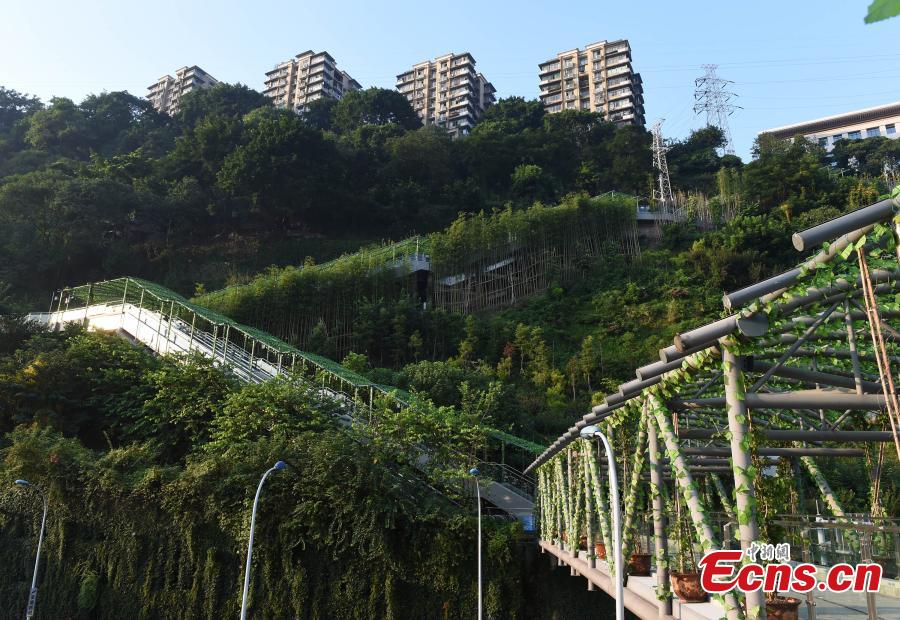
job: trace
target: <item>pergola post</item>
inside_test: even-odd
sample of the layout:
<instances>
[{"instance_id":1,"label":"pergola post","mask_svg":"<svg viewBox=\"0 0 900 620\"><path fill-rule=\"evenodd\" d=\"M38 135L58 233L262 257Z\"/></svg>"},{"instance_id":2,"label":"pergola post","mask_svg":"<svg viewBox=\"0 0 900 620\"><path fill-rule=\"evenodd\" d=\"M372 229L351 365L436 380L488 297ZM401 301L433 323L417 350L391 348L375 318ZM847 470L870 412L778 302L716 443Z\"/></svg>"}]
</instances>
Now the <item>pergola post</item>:
<instances>
[{"instance_id":1,"label":"pergola post","mask_svg":"<svg viewBox=\"0 0 900 620\"><path fill-rule=\"evenodd\" d=\"M829 485L826 479L819 469L812 457L806 456L799 458L809 472L816 484L823 498L835 516L841 517L845 516L845 513Z\"/></svg>"},{"instance_id":2,"label":"pergola post","mask_svg":"<svg viewBox=\"0 0 900 620\"><path fill-rule=\"evenodd\" d=\"M644 446L646 439L646 421L644 415L640 420L633 458L630 483L624 503L624 518L622 540L624 555L626 563L634 549L635 527L635 515L637 499L645 455ZM647 407L646 400L642 411L646 414Z\"/></svg>"},{"instance_id":3,"label":"pergola post","mask_svg":"<svg viewBox=\"0 0 900 620\"><path fill-rule=\"evenodd\" d=\"M673 476L689 511L691 519L702 549L706 552L713 550L717 546L712 528L709 523L700 497L688 467L672 424L668 417L668 410L656 393L649 394L650 406L665 444ZM743 613L734 591L727 593L721 598L728 620L743 620Z\"/></svg>"},{"instance_id":4,"label":"pergola post","mask_svg":"<svg viewBox=\"0 0 900 620\"><path fill-rule=\"evenodd\" d=\"M596 568L596 556L594 544L593 517L593 502L591 497L589 464L588 453L591 449L590 442L586 440L582 440L582 451L581 466L582 482L585 505L586 535L586 545L588 564L591 568ZM588 589L593 590L593 583L588 580Z\"/></svg>"},{"instance_id":5,"label":"pergola post","mask_svg":"<svg viewBox=\"0 0 900 620\"><path fill-rule=\"evenodd\" d=\"M563 456L559 456L556 460L555 468L555 472L557 491L557 501L559 508L560 519L559 520L559 533L560 545L564 550L569 545L568 541L562 541L563 537L569 528L570 518L568 494L568 490L565 485L562 462Z\"/></svg>"},{"instance_id":6,"label":"pergola post","mask_svg":"<svg viewBox=\"0 0 900 620\"><path fill-rule=\"evenodd\" d=\"M613 552L610 535L610 526L608 521L609 509L607 504L605 492L595 452L592 443L589 443L588 460L588 466L594 498L594 501L597 508L597 520L599 525L601 537L605 548L608 554ZM613 567L613 563L608 563Z\"/></svg>"},{"instance_id":7,"label":"pergola post","mask_svg":"<svg viewBox=\"0 0 900 620\"><path fill-rule=\"evenodd\" d=\"M748 432L748 411L745 400L745 387L743 374L737 357L724 342L722 348L726 405L730 435L732 467L734 475L735 503L741 549L746 552L759 537L759 530L756 518L756 502L754 490L754 482L751 472L750 436ZM756 590L745 593L748 618L765 620L765 601L763 592Z\"/></svg>"},{"instance_id":8,"label":"pergola post","mask_svg":"<svg viewBox=\"0 0 900 620\"><path fill-rule=\"evenodd\" d=\"M662 497L663 477L662 455L659 450L656 425L648 422L647 426L648 442L648 455L650 467L650 491L652 503L654 530L654 539L656 559L656 575L657 585L656 590L660 620L672 616L672 599L669 581L668 544L666 531L667 519Z\"/></svg>"},{"instance_id":9,"label":"pergola post","mask_svg":"<svg viewBox=\"0 0 900 620\"><path fill-rule=\"evenodd\" d=\"M731 499L724 486L720 477L716 474L711 474L710 477L719 495L724 511L730 519L736 519L735 511Z\"/></svg>"}]
</instances>

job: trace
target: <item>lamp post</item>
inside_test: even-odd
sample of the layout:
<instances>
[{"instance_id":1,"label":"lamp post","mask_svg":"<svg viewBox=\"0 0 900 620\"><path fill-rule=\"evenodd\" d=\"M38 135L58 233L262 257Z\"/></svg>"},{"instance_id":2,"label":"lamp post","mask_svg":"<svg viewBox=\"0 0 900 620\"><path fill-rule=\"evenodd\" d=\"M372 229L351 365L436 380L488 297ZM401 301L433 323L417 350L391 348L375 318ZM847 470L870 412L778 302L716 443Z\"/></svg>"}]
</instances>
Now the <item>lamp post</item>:
<instances>
[{"instance_id":1,"label":"lamp post","mask_svg":"<svg viewBox=\"0 0 900 620\"><path fill-rule=\"evenodd\" d=\"M41 548L42 544L49 504L46 494L38 487L33 485L26 480L22 479L17 479L14 484L24 488L34 488L40 495L43 502L43 513L36 554L35 565L29 597L26 612L26 620L30 619L34 615L37 593L37 582Z\"/></svg>"},{"instance_id":2,"label":"lamp post","mask_svg":"<svg viewBox=\"0 0 900 620\"><path fill-rule=\"evenodd\" d=\"M251 522L247 556L243 587L241 613L240 620L246 620L251 565L257 508L263 485L268 475L275 471L286 469L286 462L278 460L270 469L265 472L260 480L255 497L252 510Z\"/></svg>"},{"instance_id":3,"label":"lamp post","mask_svg":"<svg viewBox=\"0 0 900 620\"><path fill-rule=\"evenodd\" d=\"M479 469L474 467L468 472L472 475L475 482L476 490L478 528L478 543L477 550L478 572L478 612L477 616L478 620L482 620L483 609L482 596L482 563L481 540L482 535L481 528L481 509L480 486L477 476L480 474Z\"/></svg>"},{"instance_id":4,"label":"lamp post","mask_svg":"<svg viewBox=\"0 0 900 620\"><path fill-rule=\"evenodd\" d=\"M579 432L582 438L600 438L606 451L608 466L609 485L611 496L613 523L613 534L614 562L616 577L616 620L624 620L624 604L623 600L624 594L622 544L621 519L618 486L614 452L607 438L597 426L591 425L585 427Z\"/></svg>"}]
</instances>

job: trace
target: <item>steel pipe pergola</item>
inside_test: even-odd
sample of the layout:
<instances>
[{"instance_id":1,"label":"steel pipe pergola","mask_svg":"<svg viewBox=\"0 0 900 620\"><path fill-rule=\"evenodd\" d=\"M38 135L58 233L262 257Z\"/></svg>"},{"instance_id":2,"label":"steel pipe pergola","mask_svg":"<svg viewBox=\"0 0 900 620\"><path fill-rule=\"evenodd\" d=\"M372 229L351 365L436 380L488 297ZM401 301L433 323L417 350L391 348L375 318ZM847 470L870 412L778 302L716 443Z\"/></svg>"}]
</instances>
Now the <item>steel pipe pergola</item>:
<instances>
[{"instance_id":1,"label":"steel pipe pergola","mask_svg":"<svg viewBox=\"0 0 900 620\"><path fill-rule=\"evenodd\" d=\"M741 549L759 540L761 527L756 510L756 488L761 472L753 464L783 462L806 471L826 506L837 517L845 512L815 459L858 458L893 445L900 457L900 401L893 379L900 358L897 295L900 290L900 270L895 212L900 209L900 197L871 205L794 235L793 243L799 251L828 242L822 250L793 269L723 296L724 317L675 336L673 344L660 350L660 359L635 369L635 379L626 382L557 439L525 471L538 475L538 528L543 541L577 557L579 540L586 538L587 555L592 563L595 539L610 544L609 495L600 472L602 468L594 446L578 437L586 424L598 425L630 452L620 457L626 557L635 546L638 503L647 499L652 507L660 618L672 613L668 579L668 514L674 504L689 530L690 542L707 551L722 544L709 520L713 489L726 513L734 517ZM729 620L766 616L761 592L749 592L739 597L732 593L719 600ZM873 496L873 514L879 508L877 489ZM694 477L706 480L701 494Z\"/></svg>"}]
</instances>

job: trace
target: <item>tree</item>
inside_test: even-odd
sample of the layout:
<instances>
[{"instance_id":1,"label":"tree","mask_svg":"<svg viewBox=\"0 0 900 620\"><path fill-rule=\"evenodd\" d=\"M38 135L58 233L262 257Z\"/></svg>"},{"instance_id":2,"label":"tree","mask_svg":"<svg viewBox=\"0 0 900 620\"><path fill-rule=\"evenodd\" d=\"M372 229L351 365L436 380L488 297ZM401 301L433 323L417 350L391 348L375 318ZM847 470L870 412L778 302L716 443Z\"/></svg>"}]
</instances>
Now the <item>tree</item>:
<instances>
[{"instance_id":1,"label":"tree","mask_svg":"<svg viewBox=\"0 0 900 620\"><path fill-rule=\"evenodd\" d=\"M87 96L78 107L86 116L86 128L91 140L91 147L104 154L122 154L141 147L155 132L160 139L166 139L158 134L166 127L166 117L156 111L148 100L136 97L124 91Z\"/></svg>"},{"instance_id":2,"label":"tree","mask_svg":"<svg viewBox=\"0 0 900 620\"><path fill-rule=\"evenodd\" d=\"M182 97L179 103L179 111L175 117L180 124L187 127L193 127L205 118L214 117L225 117L233 119L238 119L255 109L262 107L271 107L271 101L262 94L242 84L233 84L221 83L211 88L193 90Z\"/></svg>"},{"instance_id":3,"label":"tree","mask_svg":"<svg viewBox=\"0 0 900 620\"><path fill-rule=\"evenodd\" d=\"M87 155L91 142L89 129L86 116L82 110L69 99L56 97L52 99L49 107L34 111L28 118L28 128L25 135L26 141L32 146L39 149L48 150L61 154L74 157Z\"/></svg>"},{"instance_id":4,"label":"tree","mask_svg":"<svg viewBox=\"0 0 900 620\"><path fill-rule=\"evenodd\" d=\"M334 112L338 102L337 100L329 97L323 97L308 103L304 109L300 111L301 118L312 128L324 131L329 131L333 129L333 120Z\"/></svg>"},{"instance_id":5,"label":"tree","mask_svg":"<svg viewBox=\"0 0 900 620\"><path fill-rule=\"evenodd\" d=\"M693 131L687 139L674 144L666 155L673 186L683 190L693 190L711 194L715 192L717 187L716 176L720 168L739 166L740 160L735 161L733 156L720 156L717 151L725 145L725 137L720 128L712 126Z\"/></svg>"},{"instance_id":6,"label":"tree","mask_svg":"<svg viewBox=\"0 0 900 620\"><path fill-rule=\"evenodd\" d=\"M542 127L545 114L545 108L539 100L526 100L521 97L510 97L500 99L497 103L487 108L472 130L472 134L496 132L507 134L519 133L527 129L536 130Z\"/></svg>"},{"instance_id":7,"label":"tree","mask_svg":"<svg viewBox=\"0 0 900 620\"><path fill-rule=\"evenodd\" d=\"M0 86L0 134L7 133L10 131L15 123L43 107L39 99L33 96L17 92L17 91Z\"/></svg>"},{"instance_id":8,"label":"tree","mask_svg":"<svg viewBox=\"0 0 900 620\"><path fill-rule=\"evenodd\" d=\"M769 212L786 202L790 202L793 213L797 214L816 206L813 197L829 190L834 185L823 165L824 152L820 147L799 135L792 140L776 140L764 133L758 138L754 148L758 158L744 167L744 179L746 196L749 201L758 202L761 212Z\"/></svg>"},{"instance_id":9,"label":"tree","mask_svg":"<svg viewBox=\"0 0 900 620\"><path fill-rule=\"evenodd\" d=\"M329 181L335 178L332 167L338 156L331 143L325 140L321 133L310 128L294 113L282 110L260 110L249 116L243 132L243 143L227 155L217 176L217 185L231 196L245 200L251 211L263 217L263 222L277 222L284 226L320 224L339 217L337 213L329 212L329 207L339 205L338 201L330 198L338 189Z\"/></svg>"},{"instance_id":10,"label":"tree","mask_svg":"<svg viewBox=\"0 0 900 620\"><path fill-rule=\"evenodd\" d=\"M396 124L407 130L416 129L421 126L421 121L405 97L397 91L372 87L368 89L347 93L334 108L333 119L334 128L341 133L349 133L367 125L383 125Z\"/></svg>"},{"instance_id":11,"label":"tree","mask_svg":"<svg viewBox=\"0 0 900 620\"><path fill-rule=\"evenodd\" d=\"M520 164L513 172L511 179L511 190L514 196L524 203L529 204L536 201L551 201L555 193L554 187L555 183L551 175L545 173L540 166L532 164Z\"/></svg>"}]
</instances>

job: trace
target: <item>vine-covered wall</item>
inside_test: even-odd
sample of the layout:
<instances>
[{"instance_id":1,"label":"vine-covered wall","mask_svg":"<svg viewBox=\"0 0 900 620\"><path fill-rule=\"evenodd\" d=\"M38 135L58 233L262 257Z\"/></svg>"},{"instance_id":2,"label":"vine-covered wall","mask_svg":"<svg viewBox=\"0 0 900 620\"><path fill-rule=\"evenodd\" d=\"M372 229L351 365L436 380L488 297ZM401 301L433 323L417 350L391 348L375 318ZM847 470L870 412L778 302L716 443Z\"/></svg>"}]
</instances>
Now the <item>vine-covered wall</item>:
<instances>
[{"instance_id":1,"label":"vine-covered wall","mask_svg":"<svg viewBox=\"0 0 900 620\"><path fill-rule=\"evenodd\" d=\"M374 466L359 445L338 434L312 434L290 441L262 440L222 454L193 459L186 466L157 466L152 445L137 445L100 454L85 448L76 440L36 427L21 427L12 434L0 471L3 480L27 476L48 488L51 510L43 550L37 618L218 618L238 615L250 506L260 473L280 457L290 465L267 480L258 516L252 587L252 613L257 618L424 618L469 617L475 606L475 523L467 511L410 487L382 467ZM0 498L0 617L21 617L27 600L41 503L35 492L4 485ZM517 526L487 524L485 563L487 617L514 617L521 612L520 559L515 543Z\"/></svg>"}]
</instances>

